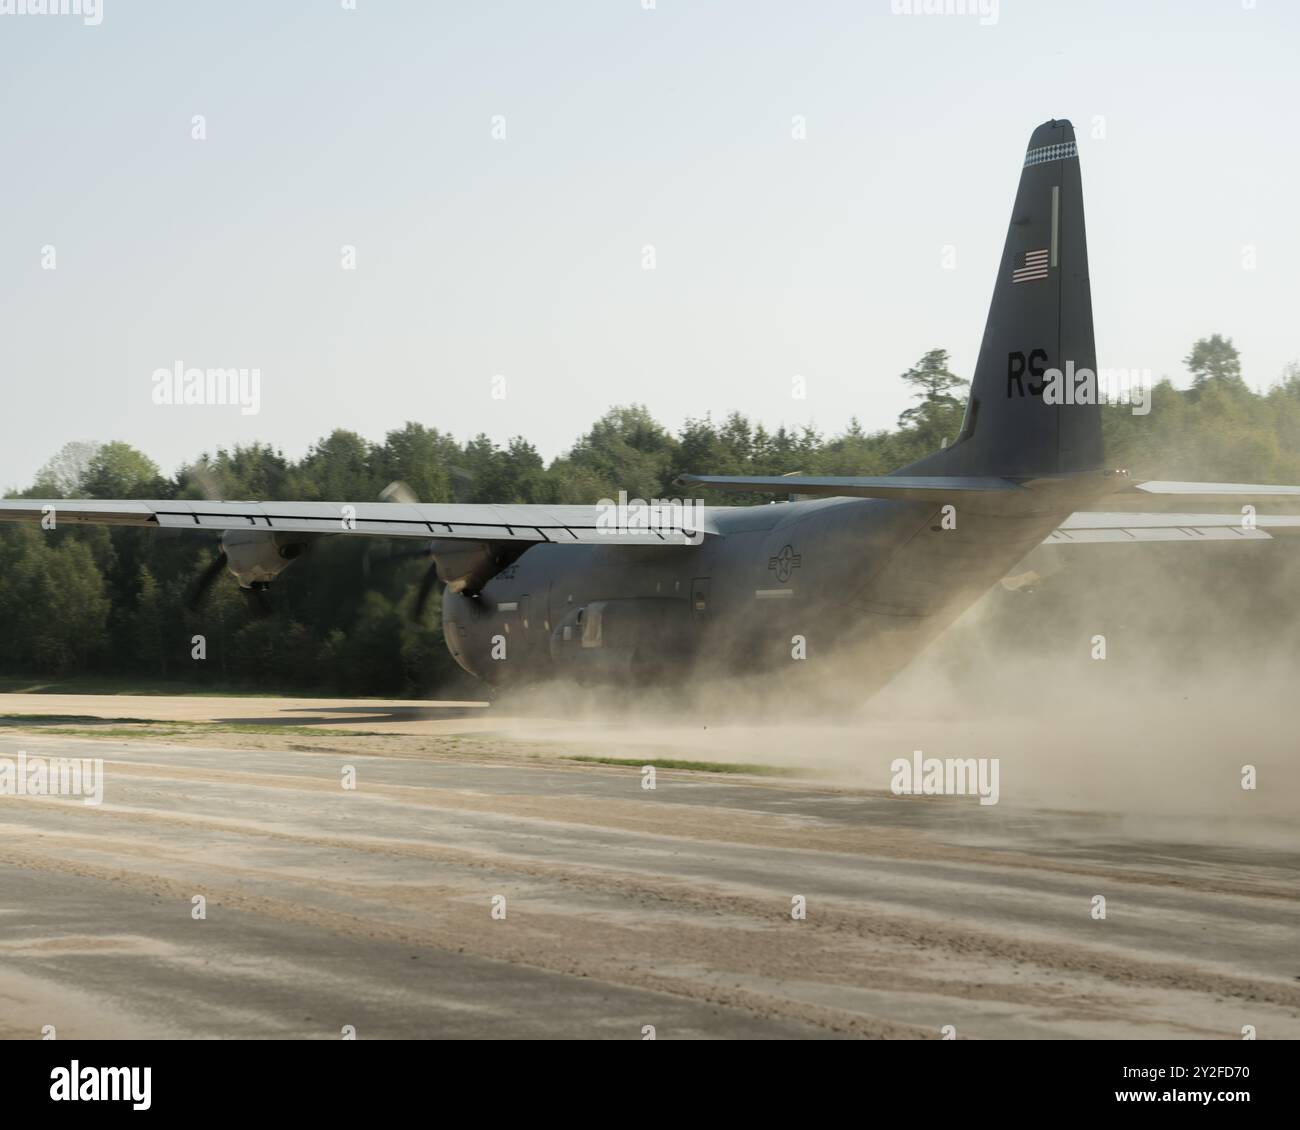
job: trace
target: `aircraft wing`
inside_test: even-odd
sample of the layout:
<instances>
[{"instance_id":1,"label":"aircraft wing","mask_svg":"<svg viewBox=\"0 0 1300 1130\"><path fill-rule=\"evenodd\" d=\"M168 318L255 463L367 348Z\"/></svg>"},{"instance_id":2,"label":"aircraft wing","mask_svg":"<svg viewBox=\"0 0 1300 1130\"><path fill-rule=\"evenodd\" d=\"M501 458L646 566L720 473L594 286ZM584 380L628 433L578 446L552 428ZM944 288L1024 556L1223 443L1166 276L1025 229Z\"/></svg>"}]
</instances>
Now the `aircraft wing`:
<instances>
[{"instance_id":1,"label":"aircraft wing","mask_svg":"<svg viewBox=\"0 0 1300 1130\"><path fill-rule=\"evenodd\" d=\"M1146 513L1181 510L1193 507L1219 508L1226 506L1241 507L1248 504L1259 510L1266 508L1273 512L1283 514L1300 513L1300 486L1265 484L1158 481L1133 482L1106 498L1105 506L1117 510L1132 510Z\"/></svg>"},{"instance_id":2,"label":"aircraft wing","mask_svg":"<svg viewBox=\"0 0 1300 1130\"><path fill-rule=\"evenodd\" d=\"M693 544L717 532L703 507L679 512L703 528L697 531L673 529L665 517L654 529L614 526L611 509L580 505L502 505L348 502L219 502L188 500L60 500L0 499L0 521L40 522L50 517L57 524L90 524L221 531L244 530L308 534L356 534L381 537L502 542L538 542L660 546Z\"/></svg>"},{"instance_id":3,"label":"aircraft wing","mask_svg":"<svg viewBox=\"0 0 1300 1130\"><path fill-rule=\"evenodd\" d=\"M1223 514L1171 513L1137 513L1115 511L1111 512L1075 512L1043 541L1043 545L1076 545L1127 542L1196 542L1267 541L1280 536L1300 536L1300 515L1255 515L1246 520L1240 512Z\"/></svg>"}]
</instances>

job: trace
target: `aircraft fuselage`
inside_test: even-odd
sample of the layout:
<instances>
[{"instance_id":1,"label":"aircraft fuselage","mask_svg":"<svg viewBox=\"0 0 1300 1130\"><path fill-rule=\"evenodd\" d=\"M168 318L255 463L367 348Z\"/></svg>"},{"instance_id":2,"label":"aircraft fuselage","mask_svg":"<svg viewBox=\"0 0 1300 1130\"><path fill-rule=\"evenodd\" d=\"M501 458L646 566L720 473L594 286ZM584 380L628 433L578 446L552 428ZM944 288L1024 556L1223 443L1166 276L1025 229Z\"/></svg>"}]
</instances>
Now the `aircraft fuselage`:
<instances>
[{"instance_id":1,"label":"aircraft fuselage","mask_svg":"<svg viewBox=\"0 0 1300 1130\"><path fill-rule=\"evenodd\" d=\"M593 679L660 679L716 671L778 670L796 661L850 655L865 692L886 681L1054 529L1062 514L993 514L955 505L835 498L710 510L718 534L694 546L646 548L538 545L486 584L478 598L448 591L443 598L444 635L461 667L495 685L559 675Z\"/></svg>"}]
</instances>

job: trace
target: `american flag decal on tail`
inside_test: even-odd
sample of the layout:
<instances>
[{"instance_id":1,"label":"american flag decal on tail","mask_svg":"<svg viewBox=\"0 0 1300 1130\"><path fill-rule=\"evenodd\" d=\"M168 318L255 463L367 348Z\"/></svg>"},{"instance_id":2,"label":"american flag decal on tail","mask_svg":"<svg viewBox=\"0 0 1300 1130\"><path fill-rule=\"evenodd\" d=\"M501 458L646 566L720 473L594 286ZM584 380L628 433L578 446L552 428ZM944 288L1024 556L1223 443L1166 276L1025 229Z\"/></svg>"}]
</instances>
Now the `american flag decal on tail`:
<instances>
[{"instance_id":1,"label":"american flag decal on tail","mask_svg":"<svg viewBox=\"0 0 1300 1130\"><path fill-rule=\"evenodd\" d=\"M1044 248L1040 250L1030 250L1023 253L1023 261L1022 265L1013 269L1012 279L1013 283L1044 279L1048 278L1048 249Z\"/></svg>"}]
</instances>

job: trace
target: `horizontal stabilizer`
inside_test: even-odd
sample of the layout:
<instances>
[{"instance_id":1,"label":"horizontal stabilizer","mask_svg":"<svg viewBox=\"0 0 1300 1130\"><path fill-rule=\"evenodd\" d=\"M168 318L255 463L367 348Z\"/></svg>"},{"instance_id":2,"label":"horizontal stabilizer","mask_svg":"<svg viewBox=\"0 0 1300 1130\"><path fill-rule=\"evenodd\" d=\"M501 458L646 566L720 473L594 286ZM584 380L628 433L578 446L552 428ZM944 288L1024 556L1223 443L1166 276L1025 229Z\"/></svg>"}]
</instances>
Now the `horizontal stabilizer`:
<instances>
[{"instance_id":1,"label":"horizontal stabilizer","mask_svg":"<svg viewBox=\"0 0 1300 1130\"><path fill-rule=\"evenodd\" d=\"M713 489L727 492L796 494L818 497L856 497L931 502L956 494L1003 494L1024 490L1020 485L1008 479L988 476L875 476L858 477L824 476L728 476L682 475L676 481L684 487Z\"/></svg>"},{"instance_id":2,"label":"horizontal stabilizer","mask_svg":"<svg viewBox=\"0 0 1300 1130\"><path fill-rule=\"evenodd\" d=\"M1275 513L1288 514L1300 513L1300 486L1269 484L1163 481L1148 480L1128 483L1106 499L1107 508L1148 513L1187 510L1191 508L1226 509L1240 515L1244 506L1253 506L1257 511L1266 508Z\"/></svg>"},{"instance_id":3,"label":"horizontal stabilizer","mask_svg":"<svg viewBox=\"0 0 1300 1130\"><path fill-rule=\"evenodd\" d=\"M1300 536L1300 515L1256 515L1247 520L1240 514L1091 512L1075 512L1043 541L1048 546L1150 542L1268 541L1279 536Z\"/></svg>"},{"instance_id":4,"label":"horizontal stabilizer","mask_svg":"<svg viewBox=\"0 0 1300 1130\"><path fill-rule=\"evenodd\" d=\"M1264 498L1273 499L1292 498L1300 500L1300 486L1269 484L1250 484L1203 482L1144 481L1132 485L1127 491L1147 495L1176 496L1183 501L1225 502L1237 499Z\"/></svg>"}]
</instances>

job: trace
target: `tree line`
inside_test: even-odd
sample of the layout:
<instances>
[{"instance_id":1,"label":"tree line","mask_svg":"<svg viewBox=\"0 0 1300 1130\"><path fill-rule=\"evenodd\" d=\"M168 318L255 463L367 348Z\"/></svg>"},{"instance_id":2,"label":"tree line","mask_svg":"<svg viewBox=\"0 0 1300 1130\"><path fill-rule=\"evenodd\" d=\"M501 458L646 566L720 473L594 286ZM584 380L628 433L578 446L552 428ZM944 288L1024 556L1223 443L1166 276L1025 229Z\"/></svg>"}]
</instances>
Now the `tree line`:
<instances>
[{"instance_id":1,"label":"tree line","mask_svg":"<svg viewBox=\"0 0 1300 1130\"><path fill-rule=\"evenodd\" d=\"M251 619L231 577L215 585L199 613L187 607L196 580L218 552L215 536L109 527L58 528L6 525L0 529L0 676L13 680L86 677L130 682L365 695L421 695L450 689L460 676L442 644L436 600L418 623L410 613L425 562L390 558L388 545L370 539L323 539L272 586L273 617ZM855 420L828 437L811 427L767 429L739 413L687 420L674 435L639 405L612 408L566 452L548 464L523 436L500 446L484 434L464 442L434 427L411 421L374 443L342 428L319 440L297 461L265 443L215 450L166 477L146 455L121 442L67 444L19 497L341 500L375 499L393 481L404 482L422 502L590 504L624 490L636 498L674 497L680 473L860 475L885 474L936 449L960 431L967 383L950 371L947 352L935 349L901 376L916 399L894 428L867 433ZM1103 409L1108 462L1146 478L1300 483L1300 368L1292 364L1272 388L1257 394L1242 380L1239 356L1231 341L1215 334L1194 344L1185 361L1192 378L1185 390L1164 379L1153 388L1150 414L1138 417L1122 406ZM706 494L708 504L766 503L770 497ZM206 637L206 661L190 658L195 633Z\"/></svg>"}]
</instances>

